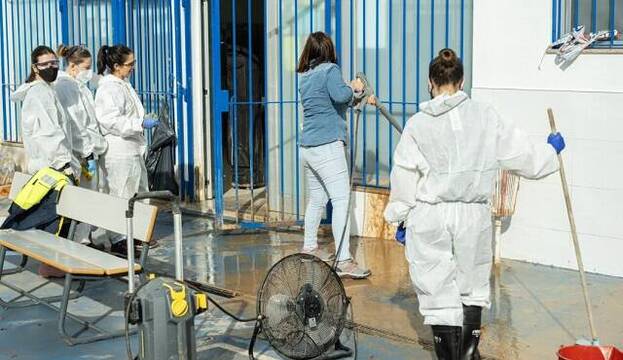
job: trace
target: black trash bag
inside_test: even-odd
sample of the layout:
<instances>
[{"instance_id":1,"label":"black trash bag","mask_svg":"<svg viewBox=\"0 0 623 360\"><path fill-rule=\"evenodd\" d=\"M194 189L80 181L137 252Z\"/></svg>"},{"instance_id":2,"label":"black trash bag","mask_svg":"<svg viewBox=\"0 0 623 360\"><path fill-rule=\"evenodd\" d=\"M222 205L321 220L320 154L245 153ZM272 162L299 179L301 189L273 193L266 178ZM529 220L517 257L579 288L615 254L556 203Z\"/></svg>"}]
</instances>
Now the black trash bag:
<instances>
[{"instance_id":1,"label":"black trash bag","mask_svg":"<svg viewBox=\"0 0 623 360\"><path fill-rule=\"evenodd\" d=\"M168 103L165 101L160 110L159 117L160 123L156 126L152 136L152 141L149 147L146 159L146 166L148 174L149 191L168 190L175 194L179 194L179 187L177 179L175 175L175 160L176 135L169 123L169 110Z\"/></svg>"}]
</instances>

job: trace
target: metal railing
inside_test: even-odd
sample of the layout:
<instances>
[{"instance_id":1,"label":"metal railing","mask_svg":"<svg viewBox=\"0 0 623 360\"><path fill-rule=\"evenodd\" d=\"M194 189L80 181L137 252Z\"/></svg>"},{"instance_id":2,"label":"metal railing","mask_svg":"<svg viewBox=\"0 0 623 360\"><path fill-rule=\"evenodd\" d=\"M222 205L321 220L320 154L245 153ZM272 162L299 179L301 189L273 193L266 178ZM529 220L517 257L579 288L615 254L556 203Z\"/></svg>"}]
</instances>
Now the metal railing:
<instances>
[{"instance_id":1,"label":"metal railing","mask_svg":"<svg viewBox=\"0 0 623 360\"><path fill-rule=\"evenodd\" d=\"M2 112L2 128L4 141L21 142L20 129L20 119L19 106L10 101L10 93L26 80L30 72L30 53L38 44L46 44L57 46L62 40L62 24L60 20L60 5L58 1L52 0L31 1L1 0L0 5L0 108Z\"/></svg>"},{"instance_id":2,"label":"metal railing","mask_svg":"<svg viewBox=\"0 0 623 360\"><path fill-rule=\"evenodd\" d=\"M305 196L303 173L298 148L303 113L298 92L299 76L294 70L309 32L323 31L331 35L334 40L343 76L346 80L354 78L358 71L365 72L380 100L404 123L419 109L419 104L429 99L427 84L428 64L444 46L453 48L464 62L466 73L465 89L469 91L471 84L472 0L285 0L265 1L262 8L264 29L255 29L247 24L253 21L255 9L249 0L218 1L212 8L211 18L215 19L217 10L222 14L222 7L227 9L212 29L212 63L218 62L212 78L215 143L224 137L218 131L229 133L233 140L223 148L221 143L214 145L226 154L215 154L216 183L215 188L217 215L224 210L244 211L247 205L254 209L254 186L249 190L218 182L227 176L217 176L227 172L227 166L231 166L233 183L238 185L241 154L238 150L242 141L252 146L246 147L249 169L263 168L262 185L268 213L278 213L279 217L298 220L302 218ZM399 135L370 107L361 117L357 154L350 148L350 160L356 160L355 169L358 185L372 187L388 187L393 153ZM254 89L255 72L247 65L248 75L241 81L238 75L229 73L223 67L226 58L225 45L232 49L229 56L236 58L243 52L248 64L254 63L253 54L261 54L264 70L260 75L262 95L240 89ZM250 113L240 111L255 106L261 107L263 130L263 166L253 159L254 135L258 130ZM350 125L350 144L354 143L353 112L347 118ZM243 139L236 138L241 125L251 129ZM234 30L231 36L221 30L229 26ZM263 31L263 37L257 42L255 34ZM244 196L250 197L251 204L245 205ZM227 204L228 198L226 193L236 200ZM229 150L232 164L226 163ZM219 37L214 37L215 30L220 30ZM232 84L225 84L227 75Z\"/></svg>"},{"instance_id":3,"label":"metal railing","mask_svg":"<svg viewBox=\"0 0 623 360\"><path fill-rule=\"evenodd\" d=\"M98 51L102 45L127 44L135 53L137 61L136 69L130 80L140 96L147 112L158 112L164 98L170 105L170 118L175 120L174 126L178 136L177 162L181 179L180 189L183 196L192 198L194 194L194 167L193 150L192 93L190 31L190 0L0 0L0 110L2 114L3 141L20 142L20 107L10 101L10 95L28 76L30 65L30 52L41 43L55 49L59 44L72 45L82 44L92 52L94 68Z\"/></svg>"}]
</instances>

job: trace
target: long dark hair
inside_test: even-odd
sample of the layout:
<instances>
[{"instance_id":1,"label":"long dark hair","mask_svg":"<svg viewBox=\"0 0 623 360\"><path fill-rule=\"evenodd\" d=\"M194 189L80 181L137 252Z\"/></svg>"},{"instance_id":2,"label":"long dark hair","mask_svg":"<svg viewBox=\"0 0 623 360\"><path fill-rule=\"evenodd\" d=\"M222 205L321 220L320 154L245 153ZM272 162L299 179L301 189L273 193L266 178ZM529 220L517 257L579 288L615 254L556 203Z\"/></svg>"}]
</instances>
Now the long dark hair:
<instances>
[{"instance_id":1,"label":"long dark hair","mask_svg":"<svg viewBox=\"0 0 623 360\"><path fill-rule=\"evenodd\" d=\"M56 53L65 60L65 63L68 64L70 63L78 65L82 63L86 60L92 58L90 51L86 48L80 45L74 46L68 46L61 44L58 48Z\"/></svg>"},{"instance_id":2,"label":"long dark hair","mask_svg":"<svg viewBox=\"0 0 623 360\"><path fill-rule=\"evenodd\" d=\"M114 65L123 65L127 59L129 55L133 54L133 51L128 47L124 45L118 44L120 45L110 46L105 45L101 47L98 53L97 60L97 73L102 76L107 69L112 73L114 69Z\"/></svg>"},{"instance_id":3,"label":"long dark hair","mask_svg":"<svg viewBox=\"0 0 623 360\"><path fill-rule=\"evenodd\" d=\"M296 70L299 74L307 71L322 63L328 62L337 64L337 58L334 45L330 37L323 32L315 32L310 34L305 44Z\"/></svg>"},{"instance_id":4,"label":"long dark hair","mask_svg":"<svg viewBox=\"0 0 623 360\"><path fill-rule=\"evenodd\" d=\"M458 85L463 78L464 73L463 69L463 65L461 61L453 50L448 48L441 49L437 57L432 60L429 66L429 78L435 86L442 86L447 84Z\"/></svg>"},{"instance_id":5,"label":"long dark hair","mask_svg":"<svg viewBox=\"0 0 623 360\"><path fill-rule=\"evenodd\" d=\"M52 54L56 55L54 51L49 47L44 45L39 45L32 51L31 56L31 68L29 76L26 81L28 83L32 82L32 81L36 80L36 75L32 68L32 66L36 66L38 62L38 58L43 55Z\"/></svg>"}]
</instances>

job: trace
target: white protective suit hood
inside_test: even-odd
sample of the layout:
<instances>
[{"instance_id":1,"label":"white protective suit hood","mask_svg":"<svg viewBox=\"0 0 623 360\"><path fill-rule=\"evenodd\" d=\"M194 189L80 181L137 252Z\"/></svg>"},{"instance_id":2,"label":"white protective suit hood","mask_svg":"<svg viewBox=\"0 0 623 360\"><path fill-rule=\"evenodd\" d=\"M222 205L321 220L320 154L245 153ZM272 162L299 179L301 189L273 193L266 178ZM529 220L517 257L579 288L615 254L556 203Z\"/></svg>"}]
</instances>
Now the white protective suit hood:
<instances>
[{"instance_id":1,"label":"white protective suit hood","mask_svg":"<svg viewBox=\"0 0 623 360\"><path fill-rule=\"evenodd\" d=\"M32 174L44 167L50 167L58 169L69 163L76 178L80 175L80 164L77 158L72 154L72 128L67 120L66 114L51 85L41 79L24 84L11 94L11 101L22 104L21 111L21 128L24 147L28 163L28 172Z\"/></svg>"},{"instance_id":2,"label":"white protective suit hood","mask_svg":"<svg viewBox=\"0 0 623 360\"><path fill-rule=\"evenodd\" d=\"M17 88L15 92L11 93L10 97L12 101L18 103L23 102L29 90L33 87L41 83L45 82L41 80L37 80L32 82L22 84Z\"/></svg>"},{"instance_id":3,"label":"white protective suit hood","mask_svg":"<svg viewBox=\"0 0 623 360\"><path fill-rule=\"evenodd\" d=\"M425 113L435 117L445 114L465 101L469 99L468 95L462 91L459 91L454 94L450 95L444 93L429 101L422 103L420 110Z\"/></svg>"}]
</instances>

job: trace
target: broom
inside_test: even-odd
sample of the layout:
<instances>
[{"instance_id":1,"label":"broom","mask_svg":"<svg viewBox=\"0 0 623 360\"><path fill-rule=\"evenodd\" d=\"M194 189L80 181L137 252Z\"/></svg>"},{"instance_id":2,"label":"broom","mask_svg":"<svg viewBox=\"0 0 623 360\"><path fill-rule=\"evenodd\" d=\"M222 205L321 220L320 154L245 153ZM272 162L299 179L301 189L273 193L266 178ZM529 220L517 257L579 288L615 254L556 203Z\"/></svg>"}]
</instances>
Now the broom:
<instances>
[{"instance_id":1,"label":"broom","mask_svg":"<svg viewBox=\"0 0 623 360\"><path fill-rule=\"evenodd\" d=\"M562 156L558 153L559 170L565 201L568 218L578 267L590 331L592 339L589 346L583 345L574 345L561 347L558 352L559 359L566 360L573 360L596 359L600 356L605 360L618 360L623 359L623 353L615 347L611 346L600 346L594 322L592 311L584 269L581 252L579 244L569 191L564 168ZM552 135L557 132L552 109L548 107L547 111Z\"/></svg>"},{"instance_id":2,"label":"broom","mask_svg":"<svg viewBox=\"0 0 623 360\"><path fill-rule=\"evenodd\" d=\"M495 229L494 238L495 247L494 260L495 265L499 265L501 261L501 252L500 241L502 225L502 218L511 216L514 214L516 203L516 199L519 187L519 177L506 170L499 170L495 184L492 205L492 213L493 213Z\"/></svg>"},{"instance_id":3,"label":"broom","mask_svg":"<svg viewBox=\"0 0 623 360\"><path fill-rule=\"evenodd\" d=\"M599 342L594 324L592 311L588 291L587 285L581 253L579 245L574 217L572 209L571 201L562 158L558 153L559 171L561 179L567 212L577 263L584 297L592 339L594 344ZM552 134L557 133L552 108L547 109L551 131Z\"/></svg>"}]
</instances>

